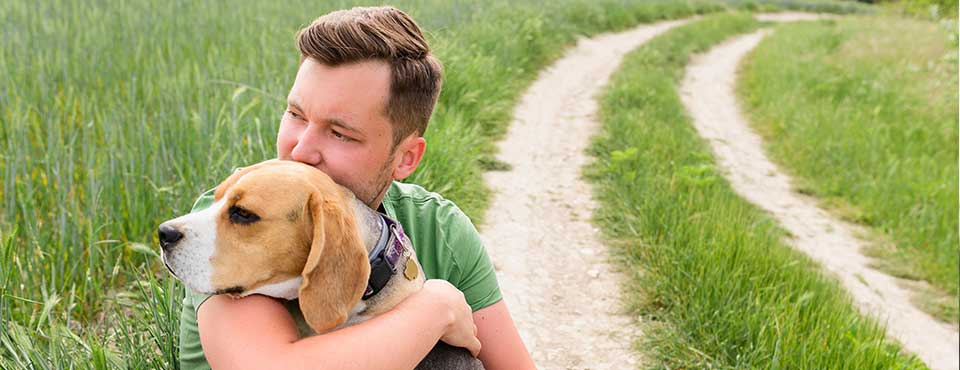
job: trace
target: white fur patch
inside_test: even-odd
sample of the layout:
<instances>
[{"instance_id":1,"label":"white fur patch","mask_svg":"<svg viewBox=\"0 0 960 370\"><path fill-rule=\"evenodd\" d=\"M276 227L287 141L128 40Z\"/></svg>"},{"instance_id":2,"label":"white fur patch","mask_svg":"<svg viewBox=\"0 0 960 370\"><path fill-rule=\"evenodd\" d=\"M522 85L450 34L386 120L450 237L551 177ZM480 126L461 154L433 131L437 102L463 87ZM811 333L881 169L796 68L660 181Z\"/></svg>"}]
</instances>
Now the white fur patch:
<instances>
[{"instance_id":1,"label":"white fur patch","mask_svg":"<svg viewBox=\"0 0 960 370\"><path fill-rule=\"evenodd\" d=\"M171 226L183 233L183 238L167 253L162 254L163 261L172 269L175 275L191 289L198 292L209 294L215 293L212 283L213 271L211 260L214 254L216 242L217 216L224 204L223 200L215 203L206 209L195 213L188 214L167 222Z\"/></svg>"},{"instance_id":2,"label":"white fur patch","mask_svg":"<svg viewBox=\"0 0 960 370\"><path fill-rule=\"evenodd\" d=\"M302 277L297 277L281 282L262 286L243 294L245 296L252 294L260 294L272 297L290 300L298 298L298 291L303 279Z\"/></svg>"}]
</instances>

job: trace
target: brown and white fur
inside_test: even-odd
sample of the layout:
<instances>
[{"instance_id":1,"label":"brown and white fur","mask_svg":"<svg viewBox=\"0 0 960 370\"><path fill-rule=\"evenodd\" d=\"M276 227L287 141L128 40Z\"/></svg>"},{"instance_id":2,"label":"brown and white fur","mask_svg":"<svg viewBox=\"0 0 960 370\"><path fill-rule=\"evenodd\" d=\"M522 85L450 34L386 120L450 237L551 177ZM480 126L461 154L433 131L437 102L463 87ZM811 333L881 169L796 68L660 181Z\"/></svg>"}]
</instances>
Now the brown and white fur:
<instances>
[{"instance_id":1,"label":"brown and white fur","mask_svg":"<svg viewBox=\"0 0 960 370\"><path fill-rule=\"evenodd\" d=\"M375 247L383 228L379 214L362 203L347 189L337 184L324 173L308 165L292 161L271 160L238 170L216 187L213 204L209 208L164 222L159 229L163 260L168 269L190 289L203 294L227 294L237 298L253 294L260 294L289 300L297 299L307 325L316 334L359 323L386 312L424 285L424 274L418 262L416 277L405 278L403 270L408 258L416 262L416 255L409 240L405 240L403 254L398 263L400 269L378 294L366 300L360 300L367 286L370 271L369 252ZM482 368L466 349L446 347L441 342L417 369L426 368L426 362L446 364L431 368ZM450 356L451 349L464 362L453 365L448 360L434 358Z\"/></svg>"}]
</instances>

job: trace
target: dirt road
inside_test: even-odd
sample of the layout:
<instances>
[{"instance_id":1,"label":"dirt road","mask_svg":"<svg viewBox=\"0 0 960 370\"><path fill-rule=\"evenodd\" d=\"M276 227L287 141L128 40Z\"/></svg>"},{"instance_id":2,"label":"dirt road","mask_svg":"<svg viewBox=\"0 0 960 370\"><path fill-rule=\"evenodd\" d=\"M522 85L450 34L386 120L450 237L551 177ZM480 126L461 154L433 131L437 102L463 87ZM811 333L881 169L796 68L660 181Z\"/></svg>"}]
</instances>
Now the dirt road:
<instances>
[{"instance_id":1,"label":"dirt road","mask_svg":"<svg viewBox=\"0 0 960 370\"><path fill-rule=\"evenodd\" d=\"M685 78L680 88L681 97L700 135L709 142L725 176L740 196L768 212L793 236L789 242L818 262L837 278L852 297L862 313L873 316L887 325L887 336L898 340L906 350L914 353L932 369L957 369L960 365L960 338L955 330L939 322L910 303L911 293L898 285L896 279L870 267L870 260L859 252L865 243L856 236L864 233L857 226L842 221L818 207L815 200L792 191L790 178L781 172L764 154L761 140L750 128L737 107L734 90L736 68L740 60L768 34L769 30L760 31L736 38L715 47L707 53L696 58L688 65Z\"/></svg>"},{"instance_id":2,"label":"dirt road","mask_svg":"<svg viewBox=\"0 0 960 370\"><path fill-rule=\"evenodd\" d=\"M598 105L594 98L601 90L626 53L659 34L688 20L643 25L628 32L604 35L581 41L560 60L542 72L522 98L505 139L499 143L499 159L512 165L512 171L488 172L484 178L495 195L487 216L487 224L481 227L483 239L498 271L498 277L507 303L529 350L540 369L622 369L637 368L639 360L631 346L639 332L631 319L622 314L620 294L622 276L611 267L607 247L599 242L598 231L590 222L594 205L589 185L580 177L580 169L589 161L584 151L599 126L596 117Z\"/></svg>"},{"instance_id":3,"label":"dirt road","mask_svg":"<svg viewBox=\"0 0 960 370\"><path fill-rule=\"evenodd\" d=\"M499 159L512 165L511 171L486 173L485 181L495 194L481 235L495 264L507 304L539 369L631 369L643 363L631 346L641 334L637 322L623 314L620 291L624 277L611 266L607 247L601 244L597 230L590 222L594 205L589 185L581 179L580 169L589 162L584 150L599 126L596 115L598 105L595 99L619 64L624 54L663 32L690 20L680 20L640 26L627 32L603 35L577 43L564 57L542 72L522 98L505 139L499 143ZM867 267L869 261L859 253L860 243L853 235L852 226L843 224L790 190L789 180L764 156L759 138L750 131L737 110L733 92L734 76L738 60L758 43L767 30L726 42L690 65L681 95L702 136L709 140L737 193L769 212L798 238L791 242L835 273L865 312L887 320L889 336L897 339L934 369L957 369L958 333L942 325L909 304L908 292L899 288L890 277ZM790 21L817 18L809 14L783 13L757 16L761 20Z\"/></svg>"}]
</instances>

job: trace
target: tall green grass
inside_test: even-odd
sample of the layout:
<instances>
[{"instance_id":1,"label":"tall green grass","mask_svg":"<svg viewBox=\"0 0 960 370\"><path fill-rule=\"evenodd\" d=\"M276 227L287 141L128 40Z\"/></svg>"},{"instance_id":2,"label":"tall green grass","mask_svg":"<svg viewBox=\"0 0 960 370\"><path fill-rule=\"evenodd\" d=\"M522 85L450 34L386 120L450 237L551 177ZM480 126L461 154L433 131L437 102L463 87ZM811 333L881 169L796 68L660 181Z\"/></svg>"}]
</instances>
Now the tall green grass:
<instances>
[{"instance_id":1,"label":"tall green grass","mask_svg":"<svg viewBox=\"0 0 960 370\"><path fill-rule=\"evenodd\" d=\"M633 310L648 324L644 339L637 346L655 360L653 368L822 369L887 369L924 368L921 362L901 354L897 345L885 339L884 331L854 309L848 296L810 260L781 241L786 235L769 217L736 195L717 170L710 150L693 128L677 95L677 85L691 54L701 52L731 36L756 29L757 23L747 15L716 15L670 31L627 56L602 99L603 132L590 148L597 161L588 171L601 206L595 216L632 272L627 293Z\"/></svg>"},{"instance_id":2,"label":"tall green grass","mask_svg":"<svg viewBox=\"0 0 960 370\"><path fill-rule=\"evenodd\" d=\"M785 26L756 49L743 69L744 79L739 92L758 131L762 134L774 159L797 177L800 190L824 199L826 204L848 219L871 226L878 234L871 252L883 258L880 266L902 278L927 281L944 293L927 295L929 309L943 319L957 323L960 250L958 231L958 111L956 22L947 31L934 23L902 18L848 18L835 23L810 23Z\"/></svg>"},{"instance_id":3,"label":"tall green grass","mask_svg":"<svg viewBox=\"0 0 960 370\"><path fill-rule=\"evenodd\" d=\"M956 22L958 15L958 2L953 0L901 0L897 1L885 1L879 4L883 13L894 15L911 17L930 20L943 20Z\"/></svg>"},{"instance_id":4,"label":"tall green grass","mask_svg":"<svg viewBox=\"0 0 960 370\"><path fill-rule=\"evenodd\" d=\"M777 11L786 9L797 11L819 13L850 14L874 13L875 9L873 7L854 0L776 0L768 1L746 0L728 0L727 4L744 10L755 11Z\"/></svg>"}]
</instances>

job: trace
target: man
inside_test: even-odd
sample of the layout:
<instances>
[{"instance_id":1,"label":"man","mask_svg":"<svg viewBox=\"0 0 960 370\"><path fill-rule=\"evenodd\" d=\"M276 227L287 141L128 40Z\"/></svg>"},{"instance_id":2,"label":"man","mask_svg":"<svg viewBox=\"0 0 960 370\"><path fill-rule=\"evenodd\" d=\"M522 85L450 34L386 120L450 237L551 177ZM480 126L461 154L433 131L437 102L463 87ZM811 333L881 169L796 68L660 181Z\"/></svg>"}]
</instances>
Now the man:
<instances>
[{"instance_id":1,"label":"man","mask_svg":"<svg viewBox=\"0 0 960 370\"><path fill-rule=\"evenodd\" d=\"M412 369L439 340L468 349L480 358L487 369L534 369L533 365L499 292L493 268L469 219L449 201L418 186L394 182L410 175L420 163L426 144L423 135L439 94L442 68L429 49L417 24L405 13L390 7L341 10L322 16L298 34L301 62L279 129L277 143L278 157L315 166L355 193L360 200L398 220L413 241L428 280L423 289L387 313L369 321L326 334L300 339L296 321L299 313L296 304L258 295L235 300L226 296L202 296L188 291L181 318L181 364L184 369L216 368L231 369ZM212 191L199 198L194 210L210 205Z\"/></svg>"}]
</instances>

